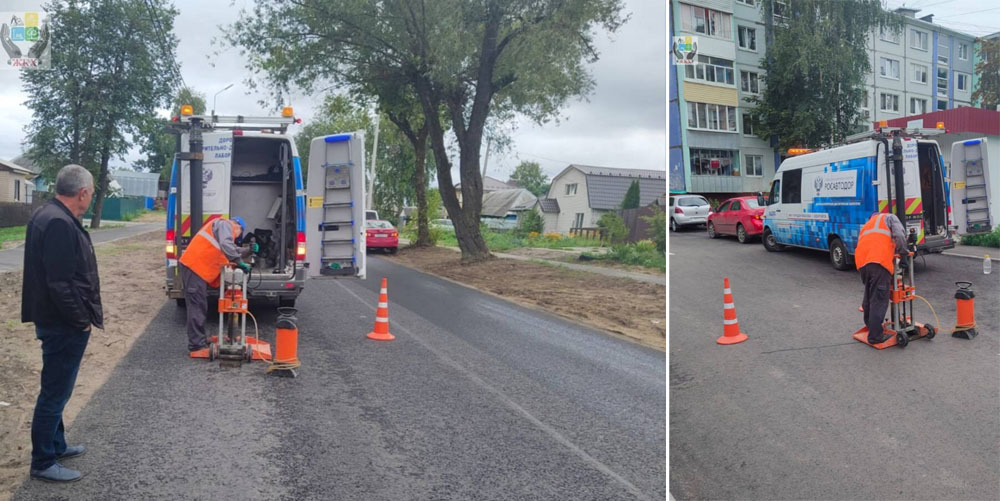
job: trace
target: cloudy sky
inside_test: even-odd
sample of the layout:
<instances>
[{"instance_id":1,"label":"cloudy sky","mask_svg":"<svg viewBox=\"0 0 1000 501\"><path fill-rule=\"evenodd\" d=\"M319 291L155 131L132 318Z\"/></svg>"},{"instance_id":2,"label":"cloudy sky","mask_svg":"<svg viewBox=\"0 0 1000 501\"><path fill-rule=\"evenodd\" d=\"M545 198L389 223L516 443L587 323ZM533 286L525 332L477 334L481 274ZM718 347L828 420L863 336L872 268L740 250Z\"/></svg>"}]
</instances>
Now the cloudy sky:
<instances>
[{"instance_id":1,"label":"cloudy sky","mask_svg":"<svg viewBox=\"0 0 1000 501\"><path fill-rule=\"evenodd\" d=\"M596 82L596 90L584 100L573 100L564 108L561 123L537 126L527 121L520 122L513 133L511 150L502 154L491 154L487 174L504 180L522 160L537 161L548 176L554 176L570 163L627 168L664 169L666 156L665 3L657 0L626 0L626 10L631 13L631 20L610 38L605 33L598 36L598 46L602 58L590 68ZM251 92L242 83L246 76L245 62L236 49L230 48L218 56L208 56L220 47L211 42L220 35L219 26L236 21L240 8L252 5L251 0L221 1L173 0L180 12L173 29L179 39L178 56L186 84L205 94L211 109L213 94L231 83L236 85L218 96L216 111L221 114L245 114L268 113L257 105L257 101L265 96ZM0 71L0 158L10 159L21 153L25 125L31 120L31 111L22 104L26 99L17 71ZM292 101L297 115L307 122L312 118L314 107L322 101L322 96L292 95ZM39 1L5 0L0 11L37 8ZM134 151L117 163L124 164L139 157Z\"/></svg>"}]
</instances>

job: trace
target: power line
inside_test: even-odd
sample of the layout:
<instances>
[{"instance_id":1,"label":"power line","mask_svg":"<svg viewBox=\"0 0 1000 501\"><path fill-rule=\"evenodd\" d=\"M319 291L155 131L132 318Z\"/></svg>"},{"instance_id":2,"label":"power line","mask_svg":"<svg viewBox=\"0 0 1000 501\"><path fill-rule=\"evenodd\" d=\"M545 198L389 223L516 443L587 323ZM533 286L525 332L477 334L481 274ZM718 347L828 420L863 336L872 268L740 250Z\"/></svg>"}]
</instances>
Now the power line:
<instances>
[{"instance_id":1,"label":"power line","mask_svg":"<svg viewBox=\"0 0 1000 501\"><path fill-rule=\"evenodd\" d=\"M144 0L143 4L146 8L150 18L150 22L154 30L159 35L160 43L159 43L161 51L165 57L170 55L166 38L161 26L158 22L154 14L154 8L149 0ZM178 64L177 63L175 58L170 66L173 74L174 83L180 82L181 86L186 88L187 84L184 80Z\"/></svg>"},{"instance_id":2,"label":"power line","mask_svg":"<svg viewBox=\"0 0 1000 501\"><path fill-rule=\"evenodd\" d=\"M944 19L963 16L968 15L980 13L989 11L1000 10L1000 7L995 7L993 8L985 9L981 10L945 16L941 16L940 19Z\"/></svg>"}]
</instances>

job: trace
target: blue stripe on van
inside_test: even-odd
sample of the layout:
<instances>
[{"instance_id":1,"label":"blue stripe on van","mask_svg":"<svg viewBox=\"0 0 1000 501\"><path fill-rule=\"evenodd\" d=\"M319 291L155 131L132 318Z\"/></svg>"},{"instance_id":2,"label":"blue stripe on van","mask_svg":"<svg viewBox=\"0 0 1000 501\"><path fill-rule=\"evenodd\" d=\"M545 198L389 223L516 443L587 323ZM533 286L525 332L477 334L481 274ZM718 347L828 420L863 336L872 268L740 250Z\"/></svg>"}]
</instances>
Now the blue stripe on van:
<instances>
[{"instance_id":1,"label":"blue stripe on van","mask_svg":"<svg viewBox=\"0 0 1000 501\"><path fill-rule=\"evenodd\" d=\"M174 229L175 219L175 214L176 194L171 192L177 187L178 165L176 158L172 165L170 182L169 186L171 190L168 193L167 206L166 229L169 230Z\"/></svg>"},{"instance_id":2,"label":"blue stripe on van","mask_svg":"<svg viewBox=\"0 0 1000 501\"><path fill-rule=\"evenodd\" d=\"M296 195L296 209L297 219L296 224L298 232L305 232L305 195ZM295 179L295 185L296 193L300 193L304 190L303 186L301 165L299 156L294 156L293 160Z\"/></svg>"},{"instance_id":3,"label":"blue stripe on van","mask_svg":"<svg viewBox=\"0 0 1000 501\"><path fill-rule=\"evenodd\" d=\"M327 143L332 143L349 141L353 134L340 134L338 135L325 136L324 141Z\"/></svg>"}]
</instances>

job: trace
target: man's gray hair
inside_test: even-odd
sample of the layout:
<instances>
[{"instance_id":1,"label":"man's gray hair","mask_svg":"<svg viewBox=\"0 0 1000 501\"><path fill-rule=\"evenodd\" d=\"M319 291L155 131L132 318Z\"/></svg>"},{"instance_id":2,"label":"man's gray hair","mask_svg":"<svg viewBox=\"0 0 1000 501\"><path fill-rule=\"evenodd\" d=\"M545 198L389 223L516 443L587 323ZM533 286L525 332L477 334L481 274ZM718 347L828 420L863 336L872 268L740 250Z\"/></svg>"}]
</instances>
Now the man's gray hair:
<instances>
[{"instance_id":1,"label":"man's gray hair","mask_svg":"<svg viewBox=\"0 0 1000 501\"><path fill-rule=\"evenodd\" d=\"M85 168L79 165L73 164L68 164L59 171L56 181L56 194L66 196L73 196L77 195L80 189L87 188L93 189L94 183L92 174Z\"/></svg>"}]
</instances>

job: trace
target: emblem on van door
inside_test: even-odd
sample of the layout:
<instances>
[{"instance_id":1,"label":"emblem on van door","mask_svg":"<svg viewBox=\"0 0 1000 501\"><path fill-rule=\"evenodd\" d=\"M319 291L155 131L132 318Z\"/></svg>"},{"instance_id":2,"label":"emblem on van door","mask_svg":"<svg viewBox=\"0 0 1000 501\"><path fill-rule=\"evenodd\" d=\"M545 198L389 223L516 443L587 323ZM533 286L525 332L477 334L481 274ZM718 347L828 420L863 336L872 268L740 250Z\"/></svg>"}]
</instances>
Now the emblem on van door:
<instances>
[{"instance_id":1,"label":"emblem on van door","mask_svg":"<svg viewBox=\"0 0 1000 501\"><path fill-rule=\"evenodd\" d=\"M202 179L203 189L207 189L209 183L213 177L213 171L210 169L203 169L202 174Z\"/></svg>"},{"instance_id":2,"label":"emblem on van door","mask_svg":"<svg viewBox=\"0 0 1000 501\"><path fill-rule=\"evenodd\" d=\"M816 196L818 197L822 188L823 184L823 180L822 176L816 176L814 179L814 187L816 191Z\"/></svg>"}]
</instances>

